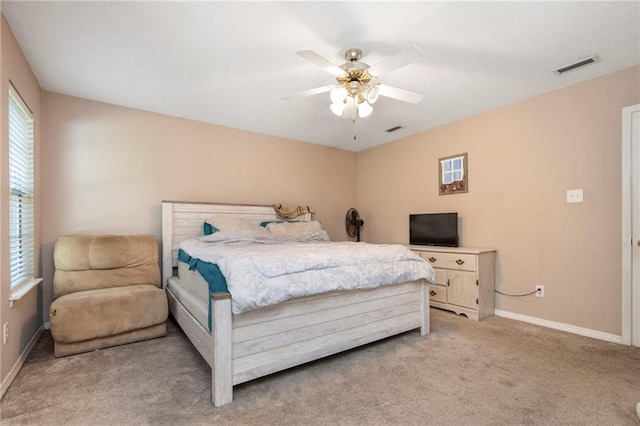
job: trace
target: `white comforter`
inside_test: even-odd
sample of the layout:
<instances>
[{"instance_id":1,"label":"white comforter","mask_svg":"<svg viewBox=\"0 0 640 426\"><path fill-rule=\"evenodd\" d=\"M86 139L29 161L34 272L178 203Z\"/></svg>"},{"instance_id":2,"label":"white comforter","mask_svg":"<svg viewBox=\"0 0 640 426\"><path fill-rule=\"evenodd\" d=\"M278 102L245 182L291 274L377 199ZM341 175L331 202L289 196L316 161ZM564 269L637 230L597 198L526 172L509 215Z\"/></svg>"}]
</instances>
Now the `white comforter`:
<instances>
[{"instance_id":1,"label":"white comforter","mask_svg":"<svg viewBox=\"0 0 640 426\"><path fill-rule=\"evenodd\" d=\"M217 264L226 280L228 290L232 297L232 309L235 314L279 303L293 298L333 291L372 288L382 285L424 279L430 282L435 282L435 273L429 264L402 245L391 245L345 242L329 242L324 231L315 232L289 237L275 237L265 234L222 231L211 235L181 242L180 248L192 257L207 262Z\"/></svg>"}]
</instances>

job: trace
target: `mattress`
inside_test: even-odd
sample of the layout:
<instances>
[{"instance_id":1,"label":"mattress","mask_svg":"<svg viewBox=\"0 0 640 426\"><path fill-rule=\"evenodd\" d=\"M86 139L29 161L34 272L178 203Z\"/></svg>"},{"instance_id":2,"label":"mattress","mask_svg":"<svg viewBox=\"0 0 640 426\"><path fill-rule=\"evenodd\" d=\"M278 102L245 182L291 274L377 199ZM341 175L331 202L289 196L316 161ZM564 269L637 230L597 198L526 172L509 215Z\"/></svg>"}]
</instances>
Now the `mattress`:
<instances>
[{"instance_id":1,"label":"mattress","mask_svg":"<svg viewBox=\"0 0 640 426\"><path fill-rule=\"evenodd\" d=\"M195 268L208 264L216 266L217 275L224 283L222 287L232 295L232 312L236 314L277 304L295 298L335 291L362 289L423 279L431 282L435 281L435 274L430 264L403 246L397 245L318 241L312 239L315 233L309 233L309 240L302 240L303 234L295 235L296 240L285 239L281 237L243 232L220 231L200 238L184 240L180 243L180 250ZM216 282L203 275L211 286L210 292L218 291Z\"/></svg>"},{"instance_id":2,"label":"mattress","mask_svg":"<svg viewBox=\"0 0 640 426\"><path fill-rule=\"evenodd\" d=\"M206 305L209 297L209 285L203 276L196 270L190 270L188 264L183 262L178 262L178 276L180 280L180 285L182 286Z\"/></svg>"},{"instance_id":3,"label":"mattress","mask_svg":"<svg viewBox=\"0 0 640 426\"><path fill-rule=\"evenodd\" d=\"M180 271L181 267L179 262L180 278L173 277L168 279L167 288L182 304L206 330L211 330L208 324L209 318L208 285L197 271L189 271L188 265L184 265L183 271Z\"/></svg>"}]
</instances>

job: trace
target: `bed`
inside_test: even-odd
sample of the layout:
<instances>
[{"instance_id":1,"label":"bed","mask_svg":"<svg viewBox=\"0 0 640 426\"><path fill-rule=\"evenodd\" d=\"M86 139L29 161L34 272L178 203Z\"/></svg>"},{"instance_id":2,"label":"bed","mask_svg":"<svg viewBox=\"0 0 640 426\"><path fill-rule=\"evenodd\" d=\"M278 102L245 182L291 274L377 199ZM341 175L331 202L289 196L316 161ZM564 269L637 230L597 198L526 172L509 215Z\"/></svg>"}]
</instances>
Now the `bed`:
<instances>
[{"instance_id":1,"label":"bed","mask_svg":"<svg viewBox=\"0 0 640 426\"><path fill-rule=\"evenodd\" d=\"M178 294L182 283L178 275L178 254L181 242L203 236L203 222L212 216L246 219L257 222L279 221L273 206L162 201L162 283L167 292L170 311L186 335L212 369L212 403L217 407L230 403L233 398L233 386L279 371L417 328L422 336L430 333L428 280L421 279L367 289L337 291L292 299L273 305L236 314L232 312L232 300L229 291L210 293L210 330L188 300ZM305 214L296 220L311 221L311 214Z\"/></svg>"}]
</instances>

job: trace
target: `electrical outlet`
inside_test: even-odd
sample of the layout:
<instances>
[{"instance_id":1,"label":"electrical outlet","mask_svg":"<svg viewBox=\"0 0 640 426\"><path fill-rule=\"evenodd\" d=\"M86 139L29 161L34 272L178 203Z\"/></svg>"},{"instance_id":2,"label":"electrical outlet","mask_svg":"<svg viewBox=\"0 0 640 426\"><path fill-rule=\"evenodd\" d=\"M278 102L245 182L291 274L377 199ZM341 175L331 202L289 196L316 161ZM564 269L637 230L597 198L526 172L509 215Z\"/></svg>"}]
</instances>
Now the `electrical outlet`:
<instances>
[{"instance_id":1,"label":"electrical outlet","mask_svg":"<svg viewBox=\"0 0 640 426\"><path fill-rule=\"evenodd\" d=\"M3 344L5 344L8 342L9 334L9 324L7 321L3 326Z\"/></svg>"},{"instance_id":2,"label":"electrical outlet","mask_svg":"<svg viewBox=\"0 0 640 426\"><path fill-rule=\"evenodd\" d=\"M583 194L583 189L575 189L573 190L567 190L566 194L567 202L568 203L581 203L584 201Z\"/></svg>"},{"instance_id":3,"label":"electrical outlet","mask_svg":"<svg viewBox=\"0 0 640 426\"><path fill-rule=\"evenodd\" d=\"M535 293L537 297L544 297L544 286L539 285L535 287L536 293Z\"/></svg>"}]
</instances>

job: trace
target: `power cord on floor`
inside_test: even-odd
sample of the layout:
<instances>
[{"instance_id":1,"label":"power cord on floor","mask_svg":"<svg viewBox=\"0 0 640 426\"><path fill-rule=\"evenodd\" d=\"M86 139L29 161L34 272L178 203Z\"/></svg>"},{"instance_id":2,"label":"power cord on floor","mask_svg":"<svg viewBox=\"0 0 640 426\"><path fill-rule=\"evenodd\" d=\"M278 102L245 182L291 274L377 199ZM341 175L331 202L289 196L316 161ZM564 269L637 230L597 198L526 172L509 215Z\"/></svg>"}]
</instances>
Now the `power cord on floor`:
<instances>
[{"instance_id":1,"label":"power cord on floor","mask_svg":"<svg viewBox=\"0 0 640 426\"><path fill-rule=\"evenodd\" d=\"M538 290L536 290L532 292L524 294L510 294L501 292L497 290L494 290L496 293L507 296L516 297L522 297L532 295L538 292Z\"/></svg>"}]
</instances>

